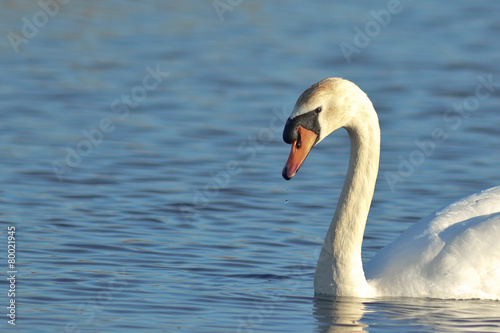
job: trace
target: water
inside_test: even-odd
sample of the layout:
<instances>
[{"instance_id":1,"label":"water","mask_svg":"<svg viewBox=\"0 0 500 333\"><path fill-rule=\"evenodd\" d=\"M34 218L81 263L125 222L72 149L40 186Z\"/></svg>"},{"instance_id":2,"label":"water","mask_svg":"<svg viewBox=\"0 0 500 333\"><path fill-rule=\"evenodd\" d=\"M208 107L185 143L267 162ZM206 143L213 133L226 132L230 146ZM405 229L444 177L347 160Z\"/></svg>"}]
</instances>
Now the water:
<instances>
[{"instance_id":1,"label":"water","mask_svg":"<svg viewBox=\"0 0 500 333\"><path fill-rule=\"evenodd\" d=\"M314 300L312 284L316 259L342 185L349 152L346 132L340 131L317 146L292 182L284 182L280 174L290 148L281 141L281 129L298 95L311 84L327 76L343 76L359 84L368 93L378 111L383 132L380 174L363 246L363 260L367 260L415 221L454 199L500 183L499 127L499 3L495 1L446 3L429 1L402 2L388 18L388 1L361 1L348 3L283 1L236 2L225 12L208 1L72 2L47 9L52 15L45 14L38 1L4 3L0 21L1 111L0 142L3 159L1 181L3 270L7 271L7 226L16 227L16 327L12 327L3 314L1 326L15 332L209 332L444 331L500 331L500 301L457 301L407 298ZM1 309L8 305L6 273L2 273ZM352 54L342 52L340 45L349 45ZM496 86L479 86L490 78ZM356 35L368 28L371 36Z\"/></svg>"}]
</instances>

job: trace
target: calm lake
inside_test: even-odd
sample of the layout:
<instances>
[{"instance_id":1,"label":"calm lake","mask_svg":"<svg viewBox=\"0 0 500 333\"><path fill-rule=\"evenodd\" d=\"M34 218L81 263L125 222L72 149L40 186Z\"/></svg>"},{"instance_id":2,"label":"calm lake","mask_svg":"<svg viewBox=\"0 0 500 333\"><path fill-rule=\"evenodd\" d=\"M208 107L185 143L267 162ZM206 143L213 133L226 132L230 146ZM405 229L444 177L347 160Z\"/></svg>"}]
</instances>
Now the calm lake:
<instances>
[{"instance_id":1,"label":"calm lake","mask_svg":"<svg viewBox=\"0 0 500 333\"><path fill-rule=\"evenodd\" d=\"M380 117L382 140L380 171L363 243L364 262L415 222L440 207L461 197L500 184L500 1L355 1L333 2L216 0L212 1L92 1L42 0L5 2L0 13L0 83L1 217L1 332L500 332L500 301L393 298L368 299L342 298L324 300L314 298L313 281L317 258L343 184L349 155L348 133L340 130L313 149L297 176L288 183L280 175L291 148L282 141L282 128L298 96L310 85L326 77L341 76L358 84L370 97ZM15 235L15 264L9 267L9 236ZM15 234L8 235L8 227L15 227Z\"/></svg>"}]
</instances>

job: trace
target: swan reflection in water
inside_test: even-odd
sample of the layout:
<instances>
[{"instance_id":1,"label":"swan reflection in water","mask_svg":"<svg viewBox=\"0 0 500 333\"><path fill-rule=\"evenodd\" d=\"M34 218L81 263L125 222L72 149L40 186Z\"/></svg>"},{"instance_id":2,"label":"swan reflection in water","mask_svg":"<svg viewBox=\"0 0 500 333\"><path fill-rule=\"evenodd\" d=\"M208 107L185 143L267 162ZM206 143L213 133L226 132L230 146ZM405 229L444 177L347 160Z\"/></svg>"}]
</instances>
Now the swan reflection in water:
<instances>
[{"instance_id":1,"label":"swan reflection in water","mask_svg":"<svg viewBox=\"0 0 500 333\"><path fill-rule=\"evenodd\" d=\"M314 316L318 324L318 332L365 332L368 325L360 322L365 312L365 306L363 302L365 299L353 297L343 297L339 296L329 300L317 298L314 299L314 306L313 310Z\"/></svg>"},{"instance_id":2,"label":"swan reflection in water","mask_svg":"<svg viewBox=\"0 0 500 333\"><path fill-rule=\"evenodd\" d=\"M451 332L480 331L500 331L500 316L498 312L498 302L491 300L449 300L403 297L371 298L370 299L353 297L335 297L331 299L314 298L313 314L318 327L316 332L368 332L378 327L387 331L387 324L395 327L390 331L447 331Z\"/></svg>"}]
</instances>

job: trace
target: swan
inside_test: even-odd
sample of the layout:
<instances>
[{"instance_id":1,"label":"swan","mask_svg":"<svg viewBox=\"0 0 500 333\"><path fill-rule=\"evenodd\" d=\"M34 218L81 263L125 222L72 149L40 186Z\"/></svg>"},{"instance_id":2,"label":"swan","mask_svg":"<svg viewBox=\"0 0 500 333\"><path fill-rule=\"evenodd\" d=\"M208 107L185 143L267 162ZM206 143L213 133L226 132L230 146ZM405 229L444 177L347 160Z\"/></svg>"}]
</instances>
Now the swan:
<instances>
[{"instance_id":1,"label":"swan","mask_svg":"<svg viewBox=\"0 0 500 333\"><path fill-rule=\"evenodd\" d=\"M380 130L377 114L368 96L353 82L340 78L327 78L311 86L300 95L284 127L283 136L285 143L292 145L290 154L282 172L284 179L289 180L295 175L313 147L334 131L342 127L348 131L351 145L349 164L345 181L319 257L314 279L314 290L317 296L381 297L386 296L425 297L448 299L500 299L500 185L461 199L432 213L410 227L392 243L382 249L363 267L361 256L362 240L378 172L380 148Z\"/></svg>"}]
</instances>

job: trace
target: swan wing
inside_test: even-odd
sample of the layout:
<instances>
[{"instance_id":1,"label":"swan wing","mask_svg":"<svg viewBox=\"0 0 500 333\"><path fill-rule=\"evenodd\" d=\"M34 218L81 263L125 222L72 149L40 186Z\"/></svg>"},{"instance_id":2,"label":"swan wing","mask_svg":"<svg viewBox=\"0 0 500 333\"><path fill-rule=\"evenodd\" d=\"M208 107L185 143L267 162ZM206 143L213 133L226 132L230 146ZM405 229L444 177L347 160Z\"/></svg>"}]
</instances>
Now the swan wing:
<instances>
[{"instance_id":1,"label":"swan wing","mask_svg":"<svg viewBox=\"0 0 500 333\"><path fill-rule=\"evenodd\" d=\"M500 299L500 218L500 185L463 198L434 212L412 226L393 242L381 250L364 268L370 284L380 296L407 296L416 297Z\"/></svg>"}]
</instances>

